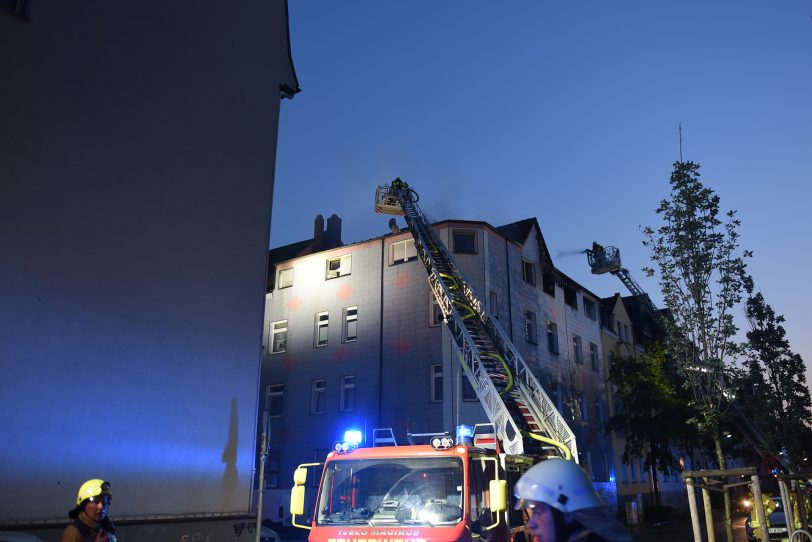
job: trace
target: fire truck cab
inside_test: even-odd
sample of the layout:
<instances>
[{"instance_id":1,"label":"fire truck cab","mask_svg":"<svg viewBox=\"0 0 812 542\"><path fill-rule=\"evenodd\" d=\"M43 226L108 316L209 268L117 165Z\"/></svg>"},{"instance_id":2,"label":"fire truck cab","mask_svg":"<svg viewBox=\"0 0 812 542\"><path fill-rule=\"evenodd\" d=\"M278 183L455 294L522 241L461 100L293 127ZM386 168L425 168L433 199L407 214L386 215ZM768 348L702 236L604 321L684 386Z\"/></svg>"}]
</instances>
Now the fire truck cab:
<instances>
[{"instance_id":1,"label":"fire truck cab","mask_svg":"<svg viewBox=\"0 0 812 542\"><path fill-rule=\"evenodd\" d=\"M513 509L511 488L520 475L534 464L530 457L500 454L494 445L479 448L469 438L467 442L445 435L430 438L430 444L360 448L352 444L338 443L323 464L303 464L295 472L290 507L294 525L311 530L309 542L445 542L456 541L529 542L531 538L525 527L523 511ZM318 467L322 467L318 489L312 496L306 494L308 476L319 476Z\"/></svg>"}]
</instances>

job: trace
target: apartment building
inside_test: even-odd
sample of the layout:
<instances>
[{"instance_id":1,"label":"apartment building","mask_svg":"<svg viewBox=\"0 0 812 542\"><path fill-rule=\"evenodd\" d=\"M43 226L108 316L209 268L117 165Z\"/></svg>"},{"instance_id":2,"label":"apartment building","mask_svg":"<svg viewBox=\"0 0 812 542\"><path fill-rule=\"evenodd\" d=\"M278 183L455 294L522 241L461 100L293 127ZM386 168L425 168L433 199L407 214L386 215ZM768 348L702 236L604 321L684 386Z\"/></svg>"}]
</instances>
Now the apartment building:
<instances>
[{"instance_id":1,"label":"apartment building","mask_svg":"<svg viewBox=\"0 0 812 542\"><path fill-rule=\"evenodd\" d=\"M266 302L262 380L272 437L265 486L282 492L289 488L293 469L302 462L321 460L347 428L360 429L368 440L374 427L391 427L397 439L404 443L409 432L451 431L457 424L487 422L485 414L461 367L454 346L429 289L426 271L416 252L411 234L395 227L386 235L346 245L340 241L340 218L332 216L324 233L317 218L313 239L271 251L269 290ZM580 459L601 491L612 492L610 480L614 462L611 445L599 427L606 418L605 372L598 312L599 298L554 267L536 218L496 227L481 221L446 220L432 226L468 280L566 418L578 440Z\"/></svg>"}]
</instances>

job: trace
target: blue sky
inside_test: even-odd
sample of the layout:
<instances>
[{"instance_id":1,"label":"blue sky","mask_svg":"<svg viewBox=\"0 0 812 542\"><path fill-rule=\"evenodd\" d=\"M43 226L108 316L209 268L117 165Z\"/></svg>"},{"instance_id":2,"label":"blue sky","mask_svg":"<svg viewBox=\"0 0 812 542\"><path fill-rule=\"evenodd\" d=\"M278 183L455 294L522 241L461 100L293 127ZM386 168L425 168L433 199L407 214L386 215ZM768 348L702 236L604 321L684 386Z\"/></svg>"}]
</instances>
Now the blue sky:
<instances>
[{"instance_id":1,"label":"blue sky","mask_svg":"<svg viewBox=\"0 0 812 542\"><path fill-rule=\"evenodd\" d=\"M387 216L373 214L374 187L400 176L419 191L422 207L434 220L471 219L498 225L537 216L557 267L601 297L626 290L616 277L590 275L584 256L573 254L595 242L620 247L624 265L658 304L661 299L656 281L643 276L640 268L649 264L640 227L658 224L654 209L668 193L668 176L679 155L678 124L683 128L683 157L702 164L703 181L720 195L722 208L738 210L742 246L755 252L749 268L769 304L788 319L785 325L793 349L804 357L811 381L812 341L807 331L810 296L806 281L812 258L806 208L812 198L812 6L808 0L756 1L520 1L501 3L478 1L289 0L292 57L303 92L282 104L271 238L272 248L311 237L315 214L341 216L345 244L387 233Z\"/></svg>"}]
</instances>

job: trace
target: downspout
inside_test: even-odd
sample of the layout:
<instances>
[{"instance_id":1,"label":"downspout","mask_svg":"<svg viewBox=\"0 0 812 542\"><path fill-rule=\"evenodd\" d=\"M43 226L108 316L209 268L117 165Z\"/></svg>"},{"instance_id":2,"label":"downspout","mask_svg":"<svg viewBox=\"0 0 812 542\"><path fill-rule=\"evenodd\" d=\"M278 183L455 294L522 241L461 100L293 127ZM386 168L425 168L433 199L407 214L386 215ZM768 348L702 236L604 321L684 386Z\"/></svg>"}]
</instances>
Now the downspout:
<instances>
[{"instance_id":1,"label":"downspout","mask_svg":"<svg viewBox=\"0 0 812 542\"><path fill-rule=\"evenodd\" d=\"M513 335L512 312L512 305L511 288L510 273L509 258L508 241L505 237L505 247L507 275L508 299L509 338L513 343Z\"/></svg>"},{"instance_id":2,"label":"downspout","mask_svg":"<svg viewBox=\"0 0 812 542\"><path fill-rule=\"evenodd\" d=\"M383 377L383 337L384 315L384 260L385 254L384 239L382 236L381 241L381 257L380 261L381 265L380 278L380 310L379 333L379 372L378 395L378 403L377 422L376 427L382 427L382 399Z\"/></svg>"}]
</instances>

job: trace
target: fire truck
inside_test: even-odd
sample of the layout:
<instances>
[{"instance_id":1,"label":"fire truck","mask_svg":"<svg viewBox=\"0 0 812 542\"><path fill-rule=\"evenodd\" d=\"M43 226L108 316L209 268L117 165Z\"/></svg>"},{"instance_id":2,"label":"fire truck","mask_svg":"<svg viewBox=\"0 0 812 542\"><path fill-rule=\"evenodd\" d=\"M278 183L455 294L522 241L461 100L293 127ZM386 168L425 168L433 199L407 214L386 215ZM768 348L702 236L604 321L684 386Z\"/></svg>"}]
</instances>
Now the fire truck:
<instances>
[{"instance_id":1,"label":"fire truck","mask_svg":"<svg viewBox=\"0 0 812 542\"><path fill-rule=\"evenodd\" d=\"M370 542L463 541L523 542L530 539L525 529L522 511L513 511L511 488L520 475L541 459L556 457L579 461L574 434L504 331L469 284L419 206L417 193L405 182L397 178L390 184L377 187L375 202L375 212L403 215L414 240L416 252L427 272L429 285L442 313L442 319L453 338L459 360L491 423L459 427L453 433L409 435L409 445L397 445L392 429L373 430L372 447L359 447L360 434L350 434L327 455L325 462L302 464L295 470L290 509L295 526L311 530L309 542ZM315 497L305 494L310 476L320 480Z\"/></svg>"}]
</instances>

